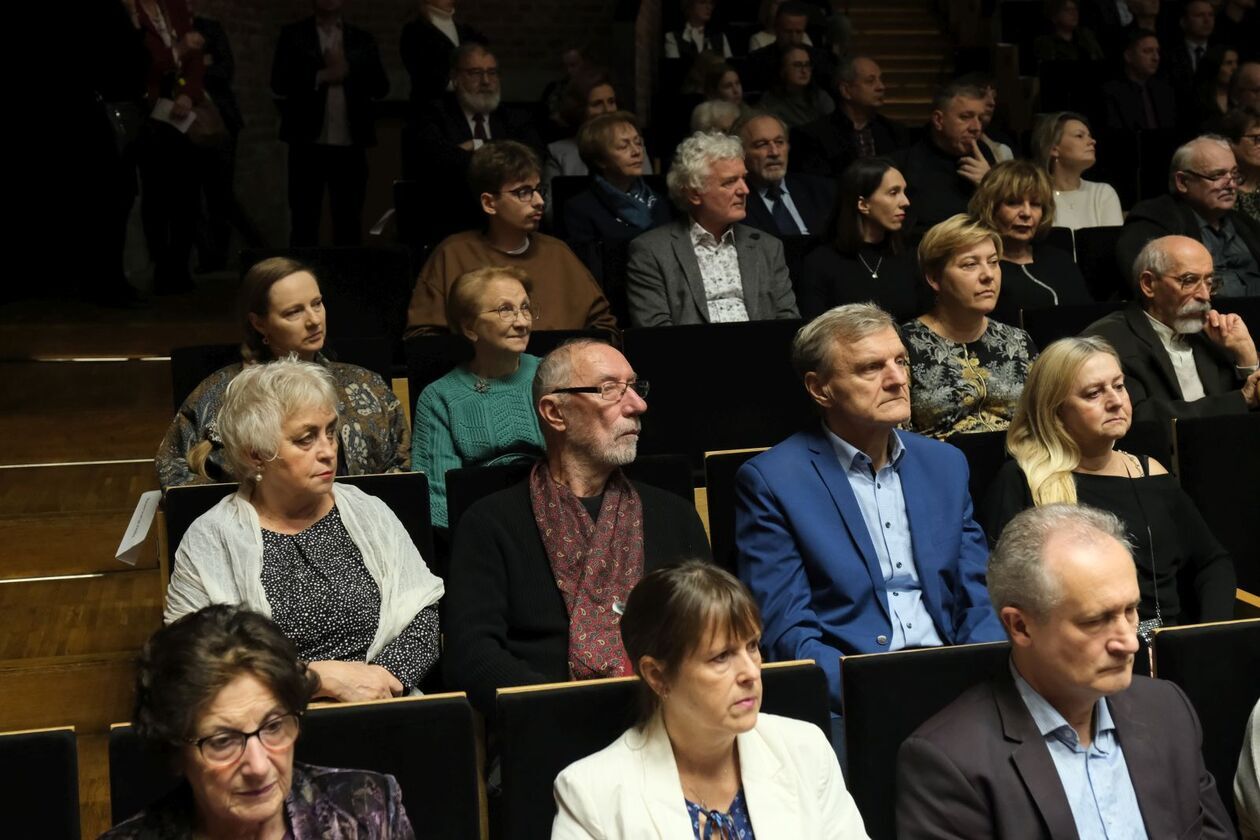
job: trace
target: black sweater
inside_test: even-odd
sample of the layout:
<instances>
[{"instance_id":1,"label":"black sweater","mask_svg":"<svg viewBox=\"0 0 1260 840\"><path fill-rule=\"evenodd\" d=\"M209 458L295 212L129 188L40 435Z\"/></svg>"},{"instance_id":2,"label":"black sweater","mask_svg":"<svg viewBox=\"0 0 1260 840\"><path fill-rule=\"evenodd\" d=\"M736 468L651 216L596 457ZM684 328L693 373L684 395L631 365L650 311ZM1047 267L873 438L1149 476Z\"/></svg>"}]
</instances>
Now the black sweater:
<instances>
[{"instance_id":1,"label":"black sweater","mask_svg":"<svg viewBox=\"0 0 1260 840\"><path fill-rule=\"evenodd\" d=\"M1002 280L997 302L989 316L1004 323L1017 326L1021 324L1020 311L1046 308L1087 304L1093 301L1083 276L1070 254L1052 246L1038 244L1033 246L1033 263L1018 264L1005 260L1001 260Z\"/></svg>"},{"instance_id":2,"label":"black sweater","mask_svg":"<svg viewBox=\"0 0 1260 840\"><path fill-rule=\"evenodd\" d=\"M1169 474L1131 479L1125 477L1075 474L1078 502L1111 512L1122 520L1133 545L1141 594L1140 615L1142 619L1154 618L1156 592L1164 625L1231 620L1237 578L1229 555L1217 540L1192 501ZM996 541L1005 525L1019 512L1033 505L1030 488L1018 463L1012 460L1003 465L991 486L980 512L981 522L991 541ZM1145 474L1148 470L1147 458L1139 456Z\"/></svg>"},{"instance_id":3,"label":"black sweater","mask_svg":"<svg viewBox=\"0 0 1260 840\"><path fill-rule=\"evenodd\" d=\"M445 676L450 689L467 691L473 706L492 717L496 688L568 681L568 613L555 581L532 511L527 481L478 501L463 515L456 530L443 607ZM704 529L694 507L671 493L635 482L643 504L645 572L689 558L710 558L710 551Z\"/></svg>"},{"instance_id":4,"label":"black sweater","mask_svg":"<svg viewBox=\"0 0 1260 840\"><path fill-rule=\"evenodd\" d=\"M904 249L895 256L886 248L863 247L857 255L842 254L830 243L813 250L805 259L801 282L797 290L797 302L803 319L809 321L831 308L843 304L873 301L892 314L898 323L910 320L922 313L930 304L920 282L916 255L912 249ZM871 277L871 268L876 269L877 277Z\"/></svg>"}]
</instances>

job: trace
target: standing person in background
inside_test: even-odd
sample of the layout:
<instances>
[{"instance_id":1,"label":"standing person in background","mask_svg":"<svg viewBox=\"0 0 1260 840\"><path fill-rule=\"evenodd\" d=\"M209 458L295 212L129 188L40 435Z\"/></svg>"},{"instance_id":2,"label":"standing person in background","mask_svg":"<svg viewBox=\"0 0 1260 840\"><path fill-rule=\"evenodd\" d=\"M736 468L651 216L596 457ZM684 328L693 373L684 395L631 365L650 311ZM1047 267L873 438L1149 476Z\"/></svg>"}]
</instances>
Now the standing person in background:
<instances>
[{"instance_id":1,"label":"standing person in background","mask_svg":"<svg viewBox=\"0 0 1260 840\"><path fill-rule=\"evenodd\" d=\"M399 47L402 60L411 80L411 100L413 107L437 98L452 88L449 69L451 53L462 44L471 42L488 45L488 38L473 27L455 21L456 0L420 0L419 14L405 25L401 33Z\"/></svg>"},{"instance_id":2,"label":"standing person in background","mask_svg":"<svg viewBox=\"0 0 1260 840\"><path fill-rule=\"evenodd\" d=\"M389 92L389 84L375 39L369 32L343 22L343 0L314 0L314 16L285 26L281 31L272 67L271 88L280 101L281 118L280 139L289 145L288 192L291 220L290 243L294 246L317 245L325 188L329 195L334 245L357 245L361 242L368 170L366 148L376 143L373 100L381 99Z\"/></svg>"}]
</instances>

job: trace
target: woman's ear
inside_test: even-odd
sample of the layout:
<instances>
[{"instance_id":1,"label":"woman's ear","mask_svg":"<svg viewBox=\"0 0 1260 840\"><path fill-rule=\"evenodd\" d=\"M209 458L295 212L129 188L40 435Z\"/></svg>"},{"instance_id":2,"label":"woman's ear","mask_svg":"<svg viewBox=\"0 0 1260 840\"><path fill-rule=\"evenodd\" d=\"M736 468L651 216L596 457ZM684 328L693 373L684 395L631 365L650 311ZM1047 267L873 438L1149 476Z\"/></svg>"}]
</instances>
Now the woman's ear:
<instances>
[{"instance_id":1,"label":"woman's ear","mask_svg":"<svg viewBox=\"0 0 1260 840\"><path fill-rule=\"evenodd\" d=\"M927 284L932 290L935 293L939 294L941 286L939 279L925 273L924 275L924 279Z\"/></svg>"},{"instance_id":2,"label":"woman's ear","mask_svg":"<svg viewBox=\"0 0 1260 840\"><path fill-rule=\"evenodd\" d=\"M264 320L254 313L252 312L246 314L251 327L262 336L264 343L266 343L266 334L264 328L265 324Z\"/></svg>"},{"instance_id":3,"label":"woman's ear","mask_svg":"<svg viewBox=\"0 0 1260 840\"><path fill-rule=\"evenodd\" d=\"M859 197L857 203L857 209L859 214L863 216L868 216L870 213L870 203L866 197Z\"/></svg>"},{"instance_id":4,"label":"woman's ear","mask_svg":"<svg viewBox=\"0 0 1260 840\"><path fill-rule=\"evenodd\" d=\"M642 678L656 695L662 699L668 696L669 692L668 684L665 677L665 670L662 663L652 657L644 655L639 661L639 672Z\"/></svg>"}]
</instances>

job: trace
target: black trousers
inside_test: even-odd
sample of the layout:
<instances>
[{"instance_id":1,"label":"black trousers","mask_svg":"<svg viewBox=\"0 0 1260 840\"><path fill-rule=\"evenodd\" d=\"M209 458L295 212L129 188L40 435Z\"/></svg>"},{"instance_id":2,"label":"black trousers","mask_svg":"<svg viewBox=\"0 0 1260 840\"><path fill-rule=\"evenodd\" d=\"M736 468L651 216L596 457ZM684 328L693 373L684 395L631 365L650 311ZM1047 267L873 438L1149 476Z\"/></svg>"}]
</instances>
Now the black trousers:
<instances>
[{"instance_id":1,"label":"black trousers","mask_svg":"<svg viewBox=\"0 0 1260 840\"><path fill-rule=\"evenodd\" d=\"M158 293L183 291L191 287L189 264L198 209L199 181L194 147L188 138L170 125L153 120L147 120L136 143L141 183L141 217L147 245L155 264L154 289Z\"/></svg>"},{"instance_id":2,"label":"black trousers","mask_svg":"<svg viewBox=\"0 0 1260 840\"><path fill-rule=\"evenodd\" d=\"M288 169L289 181L288 192L291 216L291 246L314 246L318 244L323 197L326 187L329 195L333 230L333 245L361 245L362 233L362 216L366 196L367 162L365 149L359 146L332 146L312 143L304 144L292 143L289 148Z\"/></svg>"}]
</instances>

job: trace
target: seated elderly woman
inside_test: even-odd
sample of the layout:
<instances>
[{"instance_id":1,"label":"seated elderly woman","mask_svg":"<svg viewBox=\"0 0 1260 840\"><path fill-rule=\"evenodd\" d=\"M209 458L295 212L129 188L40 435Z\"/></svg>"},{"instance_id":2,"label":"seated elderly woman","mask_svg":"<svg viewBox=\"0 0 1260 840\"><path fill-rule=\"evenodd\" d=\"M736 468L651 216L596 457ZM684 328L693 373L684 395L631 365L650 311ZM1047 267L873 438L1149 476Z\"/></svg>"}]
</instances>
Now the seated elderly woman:
<instances>
[{"instance_id":1,"label":"seated elderly woman","mask_svg":"<svg viewBox=\"0 0 1260 840\"><path fill-rule=\"evenodd\" d=\"M739 581L714 565L695 560L647 574L630 594L620 623L625 652L642 682L645 712L639 723L605 749L570 766L557 777L554 789L558 809L552 839L640 836L715 838L776 838L844 840L866 837L862 818L846 788L835 753L825 735L811 723L758 712L761 704L760 616L753 598Z\"/></svg>"},{"instance_id":2,"label":"seated elderly woman","mask_svg":"<svg viewBox=\"0 0 1260 840\"><path fill-rule=\"evenodd\" d=\"M1072 112L1059 112L1040 116L1033 132L1031 143L1034 160L1042 166L1051 178L1054 198L1053 224L1075 230L1081 228L1123 225L1123 218L1120 200L1114 188L1106 183L1083 180L1082 174L1096 164L1096 144L1085 116Z\"/></svg>"},{"instance_id":3,"label":"seated elderly woman","mask_svg":"<svg viewBox=\"0 0 1260 840\"><path fill-rule=\"evenodd\" d=\"M366 771L323 768L294 761L294 750L302 716L320 681L278 627L261 614L221 603L203 608L158 631L144 646L138 663L134 720L135 733L155 751L165 755L184 782L149 807L102 835L103 840L155 838L321 837L410 838L414 836L394 777Z\"/></svg>"},{"instance_id":4,"label":"seated elderly woman","mask_svg":"<svg viewBox=\"0 0 1260 840\"><path fill-rule=\"evenodd\" d=\"M668 202L654 192L642 178L646 156L643 140L634 115L623 110L590 119L578 132L578 148L592 175L590 187L570 199L565 205L563 213L565 239L580 257L588 244L600 241L629 239L668 222L671 216Z\"/></svg>"},{"instance_id":5,"label":"seated elderly woman","mask_svg":"<svg viewBox=\"0 0 1260 840\"><path fill-rule=\"evenodd\" d=\"M835 102L813 79L813 57L807 48L793 44L780 52L777 83L764 94L758 103L760 109L778 116L790 128L795 128L830 114L835 110Z\"/></svg>"},{"instance_id":6,"label":"seated elderly woman","mask_svg":"<svg viewBox=\"0 0 1260 840\"><path fill-rule=\"evenodd\" d=\"M428 475L431 521L436 528L448 526L445 477L450 469L535 459L545 449L534 411L531 388L540 359L524 352L532 329L534 313L529 297L532 284L524 272L516 267L487 267L462 274L451 287L448 298L448 323L458 325L473 347L473 358L425 388L415 404L412 469Z\"/></svg>"},{"instance_id":7,"label":"seated elderly woman","mask_svg":"<svg viewBox=\"0 0 1260 840\"><path fill-rule=\"evenodd\" d=\"M581 126L598 116L618 112L618 99L612 79L607 71L599 68L579 70L566 88L562 116L571 133L568 137L548 143L542 178L548 185L555 176L587 176L589 163L581 153L578 137ZM645 155L640 155L638 174L652 174L651 163Z\"/></svg>"},{"instance_id":8,"label":"seated elderly woman","mask_svg":"<svg viewBox=\"0 0 1260 840\"><path fill-rule=\"evenodd\" d=\"M283 359L243 370L228 386L216 423L233 474L246 477L239 488L193 522L177 549L166 598L165 621L169 623L210 603L239 604L272 617L321 679L321 695L344 701L383 698L414 690L439 657L438 603L444 583L430 572L402 524L383 502L352 486L333 483L338 447L337 394L332 376L318 364Z\"/></svg>"},{"instance_id":9,"label":"seated elderly woman","mask_svg":"<svg viewBox=\"0 0 1260 840\"><path fill-rule=\"evenodd\" d=\"M1054 223L1055 200L1049 177L1044 169L1029 161L1015 160L996 165L983 178L969 201L968 210L972 218L1001 235L1003 293L992 314L994 318L1009 324L1019 324L1021 310L1090 303L1092 299L1081 273L1071 255L1056 248L1034 242L1049 232Z\"/></svg>"},{"instance_id":10,"label":"seated elderly woman","mask_svg":"<svg viewBox=\"0 0 1260 840\"><path fill-rule=\"evenodd\" d=\"M1139 611L1141 621L1167 625L1232 619L1236 576L1230 559L1190 499L1159 461L1119 450L1115 446L1128 432L1131 420L1131 404L1117 352L1102 337L1064 338L1049 345L1032 366L1007 436L1007 448L1013 456L998 473L981 508L981 520L987 534L996 537L1015 514L1029 507L1063 502L1085 504L1111 512L1123 520L1133 548L1142 598Z\"/></svg>"},{"instance_id":11,"label":"seated elderly woman","mask_svg":"<svg viewBox=\"0 0 1260 840\"><path fill-rule=\"evenodd\" d=\"M228 384L247 367L292 354L325 368L332 377L336 393L335 407L340 420L341 448L336 473L355 475L405 470L409 461L410 439L403 406L380 375L354 365L332 362L322 353L327 337L327 315L317 279L309 268L294 260L278 256L256 263L245 275L238 294L238 314L243 333L242 362L221 369L203 380L184 402L167 431L155 458L161 488L194 483L241 480L225 458L216 420Z\"/></svg>"},{"instance_id":12,"label":"seated elderly woman","mask_svg":"<svg viewBox=\"0 0 1260 840\"><path fill-rule=\"evenodd\" d=\"M910 201L906 195L906 180L888 158L861 158L847 167L840 180L835 239L807 254L798 291L798 303L803 318L807 321L838 305L873 301L901 322L921 313L917 262L913 250L904 247L902 232Z\"/></svg>"},{"instance_id":13,"label":"seated elderly woman","mask_svg":"<svg viewBox=\"0 0 1260 840\"><path fill-rule=\"evenodd\" d=\"M911 430L942 440L959 433L1002 430L1008 427L1036 348L1028 334L1021 329L990 318L1003 290L1002 242L996 233L960 214L930 228L918 246L918 259L925 281L935 295L935 303L927 313L901 327L910 362Z\"/></svg>"}]
</instances>

